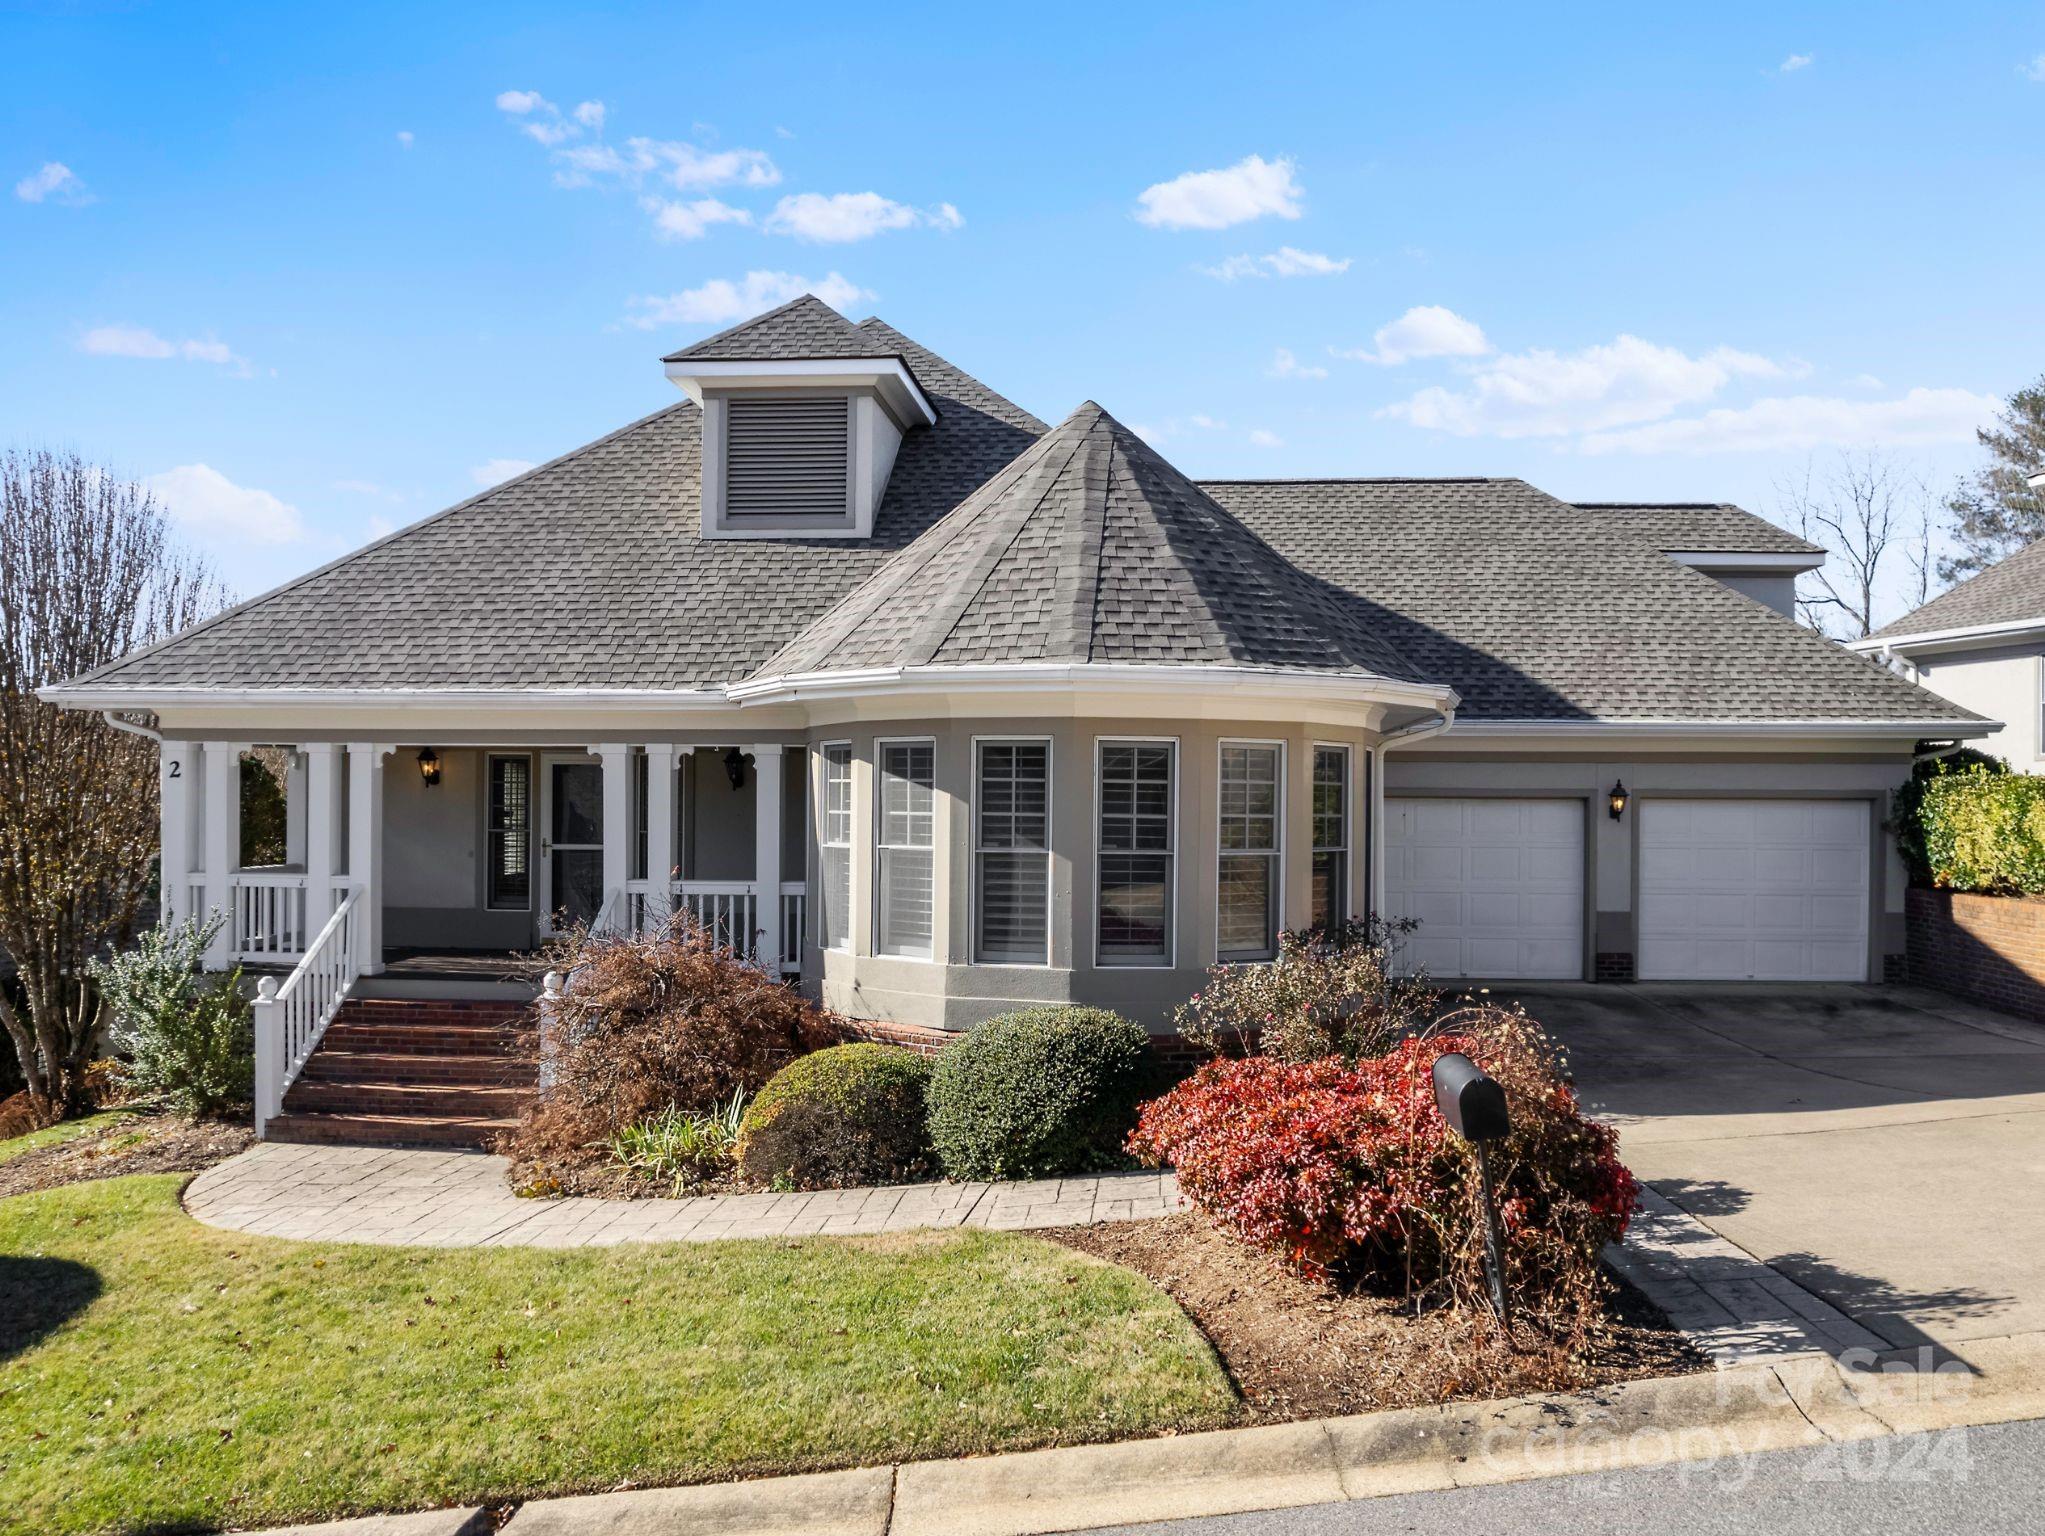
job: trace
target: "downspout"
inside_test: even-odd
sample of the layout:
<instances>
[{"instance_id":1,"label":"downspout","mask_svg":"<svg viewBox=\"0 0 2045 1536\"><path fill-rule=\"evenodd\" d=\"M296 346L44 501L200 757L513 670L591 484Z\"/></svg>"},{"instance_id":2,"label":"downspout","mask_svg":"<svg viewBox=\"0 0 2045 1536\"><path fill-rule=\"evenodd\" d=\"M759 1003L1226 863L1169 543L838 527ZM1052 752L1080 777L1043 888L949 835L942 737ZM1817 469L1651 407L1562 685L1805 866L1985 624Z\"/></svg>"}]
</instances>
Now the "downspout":
<instances>
[{"instance_id":1,"label":"downspout","mask_svg":"<svg viewBox=\"0 0 2045 1536\"><path fill-rule=\"evenodd\" d=\"M102 710L102 718L107 724L115 729L149 739L161 747L163 739L159 732L118 718L114 710Z\"/></svg>"},{"instance_id":2,"label":"downspout","mask_svg":"<svg viewBox=\"0 0 2045 1536\"><path fill-rule=\"evenodd\" d=\"M1371 751L1371 775L1369 803L1366 808L1369 837L1366 870L1365 911L1375 915L1382 890L1384 820L1383 813L1386 772L1385 756L1395 743L1413 744L1447 732L1454 724L1456 707L1452 704L1441 709L1433 718L1417 721L1381 736Z\"/></svg>"}]
</instances>

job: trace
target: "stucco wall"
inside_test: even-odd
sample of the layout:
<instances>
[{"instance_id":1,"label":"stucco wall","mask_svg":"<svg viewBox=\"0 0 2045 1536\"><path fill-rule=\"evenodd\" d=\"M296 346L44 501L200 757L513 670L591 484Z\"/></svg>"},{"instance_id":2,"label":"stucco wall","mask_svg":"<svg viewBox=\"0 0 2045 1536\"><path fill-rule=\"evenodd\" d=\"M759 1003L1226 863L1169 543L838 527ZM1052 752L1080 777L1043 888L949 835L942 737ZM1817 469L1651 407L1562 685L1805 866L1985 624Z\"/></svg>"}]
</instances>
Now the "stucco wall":
<instances>
[{"instance_id":1,"label":"stucco wall","mask_svg":"<svg viewBox=\"0 0 2045 1536\"><path fill-rule=\"evenodd\" d=\"M1903 921L1907 875L1882 824L1887 817L1889 793L1907 777L1909 760L1901 756L1858 758L1589 757L1484 755L1394 750L1386 755L1386 795L1421 794L1567 795L1585 800L1590 838L1586 888L1586 976L1611 978L1630 967L1635 952L1634 885L1640 802L1656 797L1848 797L1867 802L1871 829L1869 981L1895 970L1905 949ZM1615 823L1604 810L1604 798L1614 782L1622 780L1632 798L1627 815Z\"/></svg>"},{"instance_id":2,"label":"stucco wall","mask_svg":"<svg viewBox=\"0 0 2045 1536\"><path fill-rule=\"evenodd\" d=\"M2040 742L2041 685L2045 685L2045 642L2032 641L2023 645L1985 651L1942 653L1913 657L1921 684L1942 696L1990 719L2003 722L2003 728L1977 745L1986 751L2007 758L2018 771L2038 772L2045 768L2045 755Z\"/></svg>"}]
</instances>

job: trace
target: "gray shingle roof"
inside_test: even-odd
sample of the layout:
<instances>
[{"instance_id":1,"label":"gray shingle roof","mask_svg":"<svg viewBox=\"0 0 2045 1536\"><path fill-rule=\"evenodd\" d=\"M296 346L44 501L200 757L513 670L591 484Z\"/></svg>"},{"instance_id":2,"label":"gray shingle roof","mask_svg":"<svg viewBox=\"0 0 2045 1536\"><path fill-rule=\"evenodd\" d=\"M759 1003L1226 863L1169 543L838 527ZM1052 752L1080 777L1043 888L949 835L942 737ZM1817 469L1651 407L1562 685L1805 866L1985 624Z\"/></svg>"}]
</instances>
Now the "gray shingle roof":
<instances>
[{"instance_id":1,"label":"gray shingle roof","mask_svg":"<svg viewBox=\"0 0 2045 1536\"><path fill-rule=\"evenodd\" d=\"M90 678L94 685L347 688L687 688L738 680L967 496L1043 433L1044 423L877 320L862 327L866 348L903 356L942 412L937 424L905 435L870 541L700 539L700 416L693 404L679 403L156 646L115 662Z\"/></svg>"},{"instance_id":2,"label":"gray shingle roof","mask_svg":"<svg viewBox=\"0 0 2045 1536\"><path fill-rule=\"evenodd\" d=\"M1775 524L1736 505L1720 503L1579 503L1579 509L1597 514L1665 552L1803 554L1822 554L1822 548L1786 531Z\"/></svg>"},{"instance_id":3,"label":"gray shingle roof","mask_svg":"<svg viewBox=\"0 0 2045 1536\"><path fill-rule=\"evenodd\" d=\"M1374 605L1380 630L1400 651L1463 695L1462 720L1757 719L1969 720L1978 718L1640 543L1616 543L1592 513L1563 503L1516 479L1447 481L1205 482L1203 488L1271 546L1309 574Z\"/></svg>"},{"instance_id":4,"label":"gray shingle roof","mask_svg":"<svg viewBox=\"0 0 2045 1536\"><path fill-rule=\"evenodd\" d=\"M701 540L699 531L700 415L682 402L79 681L109 688L686 689L739 681L764 667L869 665L871 658L1166 660L1370 670L1451 684L1465 697L1464 718L1973 718L1657 553L1654 540L1611 540L1608 512L1572 508L1518 481L1189 482L1096 406L1079 413L1033 454L1045 424L876 319L852 326L820 303L802 301L698 346L726 349L831 347L903 358L942 415L904 438L870 540Z\"/></svg>"},{"instance_id":5,"label":"gray shingle roof","mask_svg":"<svg viewBox=\"0 0 2045 1536\"><path fill-rule=\"evenodd\" d=\"M877 354L876 338L815 297L807 294L664 357L665 363L692 360L715 361L800 360L873 357Z\"/></svg>"},{"instance_id":6,"label":"gray shingle roof","mask_svg":"<svg viewBox=\"0 0 2045 1536\"><path fill-rule=\"evenodd\" d=\"M1327 670L1427 680L1372 630L1365 605L1310 580L1253 535L1123 424L1089 401L779 653L762 670L767 676L870 667L1010 662L1223 664Z\"/></svg>"},{"instance_id":7,"label":"gray shingle roof","mask_svg":"<svg viewBox=\"0 0 2045 1536\"><path fill-rule=\"evenodd\" d=\"M2032 544L1961 583L1876 632L1878 639L1900 639L1932 632L2045 618L2045 541Z\"/></svg>"}]
</instances>

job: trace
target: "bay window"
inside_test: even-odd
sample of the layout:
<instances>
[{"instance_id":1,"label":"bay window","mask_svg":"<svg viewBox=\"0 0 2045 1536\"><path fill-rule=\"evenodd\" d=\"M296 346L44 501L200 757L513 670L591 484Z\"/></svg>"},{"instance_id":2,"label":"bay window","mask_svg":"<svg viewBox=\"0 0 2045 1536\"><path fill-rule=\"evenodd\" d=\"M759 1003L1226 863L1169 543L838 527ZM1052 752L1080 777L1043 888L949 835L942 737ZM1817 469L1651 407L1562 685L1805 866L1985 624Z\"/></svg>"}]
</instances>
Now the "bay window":
<instances>
[{"instance_id":1,"label":"bay window","mask_svg":"<svg viewBox=\"0 0 2045 1536\"><path fill-rule=\"evenodd\" d=\"M1316 926L1335 927L1348 918L1349 824L1349 749L1339 746L1318 746L1314 749L1312 791L1312 921Z\"/></svg>"},{"instance_id":2,"label":"bay window","mask_svg":"<svg viewBox=\"0 0 2045 1536\"><path fill-rule=\"evenodd\" d=\"M1047 965L1050 867L1049 840L1049 742L1033 741L981 741L976 744L974 819L974 959L981 963Z\"/></svg>"}]
</instances>

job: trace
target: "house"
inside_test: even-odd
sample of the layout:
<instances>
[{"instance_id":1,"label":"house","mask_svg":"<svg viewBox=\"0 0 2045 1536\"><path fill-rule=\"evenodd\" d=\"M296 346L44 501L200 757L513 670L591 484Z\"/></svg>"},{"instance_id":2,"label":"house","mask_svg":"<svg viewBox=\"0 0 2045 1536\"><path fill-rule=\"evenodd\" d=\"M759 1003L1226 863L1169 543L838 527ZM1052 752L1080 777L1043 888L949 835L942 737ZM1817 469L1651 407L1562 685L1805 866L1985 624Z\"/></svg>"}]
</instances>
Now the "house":
<instances>
[{"instance_id":1,"label":"house","mask_svg":"<svg viewBox=\"0 0 2045 1536\"><path fill-rule=\"evenodd\" d=\"M267 1116L344 999L472 995L476 954L527 948L566 922L627 926L676 904L885 1037L931 1042L1020 1003L1097 1002L1161 1026L1213 964L1269 958L1281 929L1378 910L1421 920L1409 952L1441 978L1884 978L1901 959L1904 880L1882 820L1921 740L1978 737L1993 724L1809 633L1787 617L1792 580L1822 553L1730 505L1570 506L1517 479L1192 480L1097 404L1050 426L876 318L855 324L806 297L665 358L681 402L48 695L67 706L154 717L163 745L163 888L172 913L228 913L216 956L289 973L262 1008ZM256 743L289 749L291 853L285 867L239 868L235 764Z\"/></svg>"},{"instance_id":2,"label":"house","mask_svg":"<svg viewBox=\"0 0 2045 1536\"><path fill-rule=\"evenodd\" d=\"M1961 706L2005 723L1983 747L2007 759L2016 771L2045 772L2045 544L2033 544L1964 581L1850 647L1885 663L1904 677Z\"/></svg>"}]
</instances>

